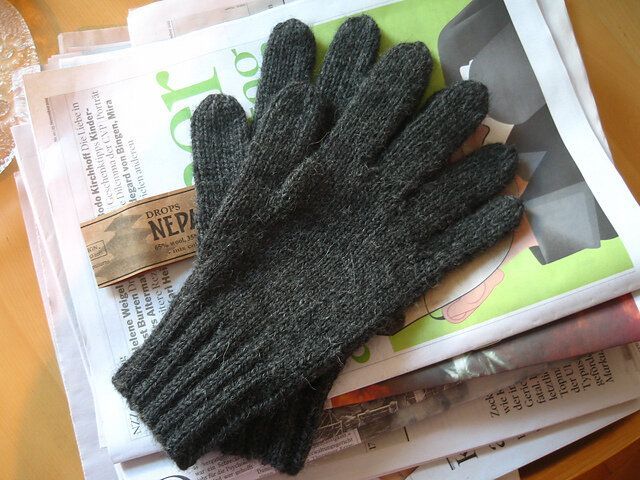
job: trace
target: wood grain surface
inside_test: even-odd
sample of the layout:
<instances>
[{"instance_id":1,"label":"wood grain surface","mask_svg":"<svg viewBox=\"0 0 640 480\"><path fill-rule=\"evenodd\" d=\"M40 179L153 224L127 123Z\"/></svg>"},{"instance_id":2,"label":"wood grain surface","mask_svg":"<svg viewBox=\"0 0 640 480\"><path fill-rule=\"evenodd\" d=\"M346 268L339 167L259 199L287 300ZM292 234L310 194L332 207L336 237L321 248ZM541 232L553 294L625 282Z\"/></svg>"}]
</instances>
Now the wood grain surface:
<instances>
[{"instance_id":1,"label":"wood grain surface","mask_svg":"<svg viewBox=\"0 0 640 480\"><path fill-rule=\"evenodd\" d=\"M15 163L0 176L0 325L0 479L73 480L83 478L65 396L55 358L34 272L13 178ZM640 0L568 0L567 4L602 120L617 166L636 197L640 199L640 53ZM522 477L529 480L598 479L640 479L640 414L635 414L597 433L521 469ZM57 34L61 32L126 24L127 9L144 4L144 0L10 0L23 15L32 32L42 62L57 51Z\"/></svg>"}]
</instances>

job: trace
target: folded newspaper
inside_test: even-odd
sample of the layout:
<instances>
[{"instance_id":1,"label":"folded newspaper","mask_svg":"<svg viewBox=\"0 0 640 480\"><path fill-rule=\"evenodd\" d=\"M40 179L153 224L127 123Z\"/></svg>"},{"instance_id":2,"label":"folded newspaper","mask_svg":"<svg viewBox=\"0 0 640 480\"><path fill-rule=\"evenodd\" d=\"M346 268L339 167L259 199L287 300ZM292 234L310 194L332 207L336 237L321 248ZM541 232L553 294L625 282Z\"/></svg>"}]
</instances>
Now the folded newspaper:
<instances>
[{"instance_id":1,"label":"folded newspaper","mask_svg":"<svg viewBox=\"0 0 640 480\"><path fill-rule=\"evenodd\" d=\"M110 32L119 39L112 50L105 43L92 55L71 54L57 59L55 66L79 65L26 77L25 82L37 155L21 155L22 181L41 233L40 248L60 294L57 299L80 343L79 355L85 363L98 417L99 434L114 463L129 460L120 472L135 479L138 472L148 472L155 459L132 460L160 450L112 388L109 379L119 363L146 338L188 273L189 263L173 264L101 290L96 287L88 255L77 255L85 249L78 225L131 201L191 184L187 123L194 107L206 94L222 91L236 95L250 112L259 75L260 47L275 23L294 16L314 25L314 32L322 50L344 16L365 11L375 18L385 34L384 48L399 41L422 40L430 47L441 67L434 73L437 86L464 78L479 79L489 86L495 101L480 142L505 141L518 145L522 166L512 190L525 200L527 219L513 237L460 272L456 272L407 312L407 327L392 337L376 337L348 364L332 392L338 394L405 373L529 329L639 287L640 238L633 227L640 217L638 207L610 162L605 140L598 138L599 128L588 99L580 102L575 92L576 79L568 73L537 2L438 2L357 0L352 2L328 1L319 10L314 0L301 0L251 16L205 28L196 12L191 11L172 40L155 43L136 33L134 21L128 27L134 48L124 48L121 31ZM272 473L267 468L214 455L193 469L197 478L224 478L201 472L241 470L249 478ZM320 455L361 441L353 430L317 451ZM137 25L158 25L158 34L167 24L140 21ZM613 397L618 404L637 395ZM212 23L230 18L224 15L213 15ZM522 432L504 432L501 438Z\"/></svg>"}]
</instances>

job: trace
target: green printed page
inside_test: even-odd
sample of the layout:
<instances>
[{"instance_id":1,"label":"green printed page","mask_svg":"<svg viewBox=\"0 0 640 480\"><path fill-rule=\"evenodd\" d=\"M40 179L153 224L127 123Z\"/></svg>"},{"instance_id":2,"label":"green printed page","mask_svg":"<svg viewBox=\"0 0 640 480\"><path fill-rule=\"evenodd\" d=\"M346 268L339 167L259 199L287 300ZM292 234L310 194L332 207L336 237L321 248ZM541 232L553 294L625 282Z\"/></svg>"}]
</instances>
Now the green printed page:
<instances>
[{"instance_id":1,"label":"green printed page","mask_svg":"<svg viewBox=\"0 0 640 480\"><path fill-rule=\"evenodd\" d=\"M529 248L512 251L508 259L498 266L501 280L473 311L460 322L447 321L442 307L420 317L395 335L389 338L392 350L396 352L411 348L469 327L554 297L625 271L634 267L621 240L616 236L600 241L598 248L587 248L547 264L541 264ZM381 53L400 42L422 41L428 46L434 58L434 68L427 97L445 86L438 48L438 39L445 26L471 2L467 0L453 0L445 2L438 0L407 0L366 11L378 24L382 33ZM323 57L333 36L345 18L341 18L312 27L316 38L320 59ZM534 236L526 223L519 234ZM353 358L360 363L368 363L361 358Z\"/></svg>"},{"instance_id":2,"label":"green printed page","mask_svg":"<svg viewBox=\"0 0 640 480\"><path fill-rule=\"evenodd\" d=\"M391 345L394 351L404 350L517 310L524 307L543 301L632 268L632 263L624 246L619 238L603 241L601 248L584 250L548 265L540 265L529 250L522 251L507 264L501 267L504 273L504 279L474 313L460 323L450 323L442 318L442 308L417 320L390 338Z\"/></svg>"},{"instance_id":3,"label":"green printed page","mask_svg":"<svg viewBox=\"0 0 640 480\"><path fill-rule=\"evenodd\" d=\"M405 0L400 2L362 12L372 17L380 28L382 35L380 53L399 43L420 41L426 44L434 59L434 68L427 96L444 87L445 83L439 61L437 45L438 37L444 26L468 4L470 0L448 0L444 2L440 0ZM313 26L312 30L316 39L319 61L323 58L332 39L340 25L344 22L345 17L328 22Z\"/></svg>"}]
</instances>

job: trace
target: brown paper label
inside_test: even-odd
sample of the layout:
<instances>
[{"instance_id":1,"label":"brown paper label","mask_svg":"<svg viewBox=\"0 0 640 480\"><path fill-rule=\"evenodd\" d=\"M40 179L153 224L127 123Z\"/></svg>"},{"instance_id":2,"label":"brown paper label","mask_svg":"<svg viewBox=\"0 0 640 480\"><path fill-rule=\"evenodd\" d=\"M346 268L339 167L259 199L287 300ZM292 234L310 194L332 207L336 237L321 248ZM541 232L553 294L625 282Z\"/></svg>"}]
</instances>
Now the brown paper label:
<instances>
[{"instance_id":1,"label":"brown paper label","mask_svg":"<svg viewBox=\"0 0 640 480\"><path fill-rule=\"evenodd\" d=\"M127 204L117 210L80 224L98 286L103 287L114 284L142 272L194 256L196 249L196 234L194 213L195 203L195 191L193 186L151 197Z\"/></svg>"}]
</instances>

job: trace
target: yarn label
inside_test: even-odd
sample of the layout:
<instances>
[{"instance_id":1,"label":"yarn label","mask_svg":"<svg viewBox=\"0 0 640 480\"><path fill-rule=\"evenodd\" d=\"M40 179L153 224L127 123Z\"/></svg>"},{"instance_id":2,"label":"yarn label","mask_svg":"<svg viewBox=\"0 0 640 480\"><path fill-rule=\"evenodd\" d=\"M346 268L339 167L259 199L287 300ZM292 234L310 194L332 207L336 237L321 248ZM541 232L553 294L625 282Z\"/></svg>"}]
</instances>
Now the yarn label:
<instances>
[{"instance_id":1,"label":"yarn label","mask_svg":"<svg viewBox=\"0 0 640 480\"><path fill-rule=\"evenodd\" d=\"M99 287L109 286L145 271L194 256L196 248L195 205L195 188L191 186L129 203L116 210L81 224L81 229L97 283Z\"/></svg>"}]
</instances>

